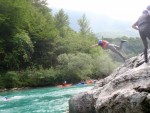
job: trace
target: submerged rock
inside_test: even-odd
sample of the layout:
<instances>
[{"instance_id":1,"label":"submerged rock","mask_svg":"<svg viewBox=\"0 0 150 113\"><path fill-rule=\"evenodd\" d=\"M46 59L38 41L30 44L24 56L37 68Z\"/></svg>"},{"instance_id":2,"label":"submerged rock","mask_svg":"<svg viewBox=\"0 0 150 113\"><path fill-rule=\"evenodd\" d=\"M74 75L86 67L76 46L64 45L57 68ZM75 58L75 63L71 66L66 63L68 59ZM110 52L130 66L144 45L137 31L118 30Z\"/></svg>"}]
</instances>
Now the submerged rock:
<instances>
[{"instance_id":1,"label":"submerged rock","mask_svg":"<svg viewBox=\"0 0 150 113\"><path fill-rule=\"evenodd\" d=\"M144 57L142 53L137 56L127 60L124 64L117 68L112 74L105 78L97 82L93 89L88 92L80 93L76 95L69 100L69 113L150 113L150 65L144 63Z\"/></svg>"}]
</instances>

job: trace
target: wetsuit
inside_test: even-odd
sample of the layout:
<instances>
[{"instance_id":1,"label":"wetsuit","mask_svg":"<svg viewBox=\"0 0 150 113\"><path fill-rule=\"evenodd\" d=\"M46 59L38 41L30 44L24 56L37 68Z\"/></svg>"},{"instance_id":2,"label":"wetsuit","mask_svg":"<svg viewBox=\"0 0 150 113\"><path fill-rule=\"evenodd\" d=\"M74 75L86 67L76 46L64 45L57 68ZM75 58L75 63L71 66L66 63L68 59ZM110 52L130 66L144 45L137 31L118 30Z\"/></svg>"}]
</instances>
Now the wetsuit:
<instances>
[{"instance_id":1,"label":"wetsuit","mask_svg":"<svg viewBox=\"0 0 150 113\"><path fill-rule=\"evenodd\" d=\"M99 45L104 49L109 49L120 56L125 62L125 58L118 50L122 49L123 40L122 42L121 40L120 46L118 46L114 44L112 44L105 40L103 40L100 42L99 40L98 45Z\"/></svg>"}]
</instances>

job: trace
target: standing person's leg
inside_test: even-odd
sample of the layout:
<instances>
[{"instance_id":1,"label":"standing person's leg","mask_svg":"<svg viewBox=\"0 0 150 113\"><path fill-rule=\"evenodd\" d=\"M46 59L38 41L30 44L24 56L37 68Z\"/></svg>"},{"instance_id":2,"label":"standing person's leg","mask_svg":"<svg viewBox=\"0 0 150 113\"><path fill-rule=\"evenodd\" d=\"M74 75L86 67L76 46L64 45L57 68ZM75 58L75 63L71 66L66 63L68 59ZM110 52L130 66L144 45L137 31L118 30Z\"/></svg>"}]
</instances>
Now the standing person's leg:
<instances>
[{"instance_id":1,"label":"standing person's leg","mask_svg":"<svg viewBox=\"0 0 150 113\"><path fill-rule=\"evenodd\" d=\"M150 29L148 30L146 35L149 40L150 40L150 31L149 33ZM148 52L148 41L147 43L147 52ZM147 53L147 58L148 56L149 53ZM149 61L149 58L148 59Z\"/></svg>"},{"instance_id":2,"label":"standing person's leg","mask_svg":"<svg viewBox=\"0 0 150 113\"><path fill-rule=\"evenodd\" d=\"M147 53L148 45L146 37L144 33L142 32L140 32L140 36L142 40L144 47L144 54L145 62L148 63L148 58L147 55L148 57Z\"/></svg>"},{"instance_id":3,"label":"standing person's leg","mask_svg":"<svg viewBox=\"0 0 150 113\"><path fill-rule=\"evenodd\" d=\"M150 41L150 31L149 33L150 29L146 32L146 36Z\"/></svg>"},{"instance_id":4,"label":"standing person's leg","mask_svg":"<svg viewBox=\"0 0 150 113\"><path fill-rule=\"evenodd\" d=\"M108 45L108 49L109 49L120 56L125 62L125 57L116 49L116 45L112 44L110 44Z\"/></svg>"}]
</instances>

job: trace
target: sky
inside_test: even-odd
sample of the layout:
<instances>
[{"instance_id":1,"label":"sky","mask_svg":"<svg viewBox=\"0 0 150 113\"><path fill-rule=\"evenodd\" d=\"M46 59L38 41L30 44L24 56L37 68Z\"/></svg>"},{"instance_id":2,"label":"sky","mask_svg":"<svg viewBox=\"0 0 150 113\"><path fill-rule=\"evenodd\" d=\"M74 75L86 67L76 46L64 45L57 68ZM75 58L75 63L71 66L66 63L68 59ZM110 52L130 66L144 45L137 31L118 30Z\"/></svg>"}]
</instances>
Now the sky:
<instances>
[{"instance_id":1,"label":"sky","mask_svg":"<svg viewBox=\"0 0 150 113\"><path fill-rule=\"evenodd\" d=\"M134 21L138 18L144 9L146 9L147 6L150 5L150 0L47 0L48 5L51 9L55 8L57 9L61 9L75 11L80 11L86 13L86 12L95 14L100 15L105 15L115 19L121 20Z\"/></svg>"}]
</instances>

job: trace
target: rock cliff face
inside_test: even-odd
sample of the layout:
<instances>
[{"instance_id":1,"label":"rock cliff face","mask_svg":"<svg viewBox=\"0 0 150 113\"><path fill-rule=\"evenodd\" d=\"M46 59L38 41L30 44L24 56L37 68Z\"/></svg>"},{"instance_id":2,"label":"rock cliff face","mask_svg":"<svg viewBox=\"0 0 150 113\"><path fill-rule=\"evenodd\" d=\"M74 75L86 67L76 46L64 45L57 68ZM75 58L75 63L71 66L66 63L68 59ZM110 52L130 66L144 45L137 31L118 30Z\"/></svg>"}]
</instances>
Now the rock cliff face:
<instances>
[{"instance_id":1,"label":"rock cliff face","mask_svg":"<svg viewBox=\"0 0 150 113\"><path fill-rule=\"evenodd\" d=\"M137 56L127 60L124 64L117 68L112 74L105 78L97 82L93 89L87 92L79 93L79 94L72 97L69 101L69 113L150 113L150 65L144 63L144 57L142 53Z\"/></svg>"}]
</instances>

